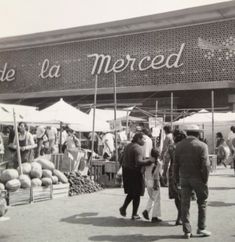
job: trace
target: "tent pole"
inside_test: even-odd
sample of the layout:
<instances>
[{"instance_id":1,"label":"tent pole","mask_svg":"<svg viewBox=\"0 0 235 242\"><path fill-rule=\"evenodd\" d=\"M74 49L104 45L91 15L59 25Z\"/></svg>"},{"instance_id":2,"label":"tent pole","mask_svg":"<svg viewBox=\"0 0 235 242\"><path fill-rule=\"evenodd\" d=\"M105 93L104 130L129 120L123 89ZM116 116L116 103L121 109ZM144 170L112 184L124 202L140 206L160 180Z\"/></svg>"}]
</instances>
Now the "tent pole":
<instances>
[{"instance_id":1,"label":"tent pole","mask_svg":"<svg viewBox=\"0 0 235 242\"><path fill-rule=\"evenodd\" d=\"M60 128L59 141L59 153L62 153L62 122L60 122Z\"/></svg>"},{"instance_id":2,"label":"tent pole","mask_svg":"<svg viewBox=\"0 0 235 242\"><path fill-rule=\"evenodd\" d=\"M129 120L128 121L129 117L129 112L127 109L126 114L126 132L127 140L130 140L128 139L129 133L129 124L128 126Z\"/></svg>"},{"instance_id":3,"label":"tent pole","mask_svg":"<svg viewBox=\"0 0 235 242\"><path fill-rule=\"evenodd\" d=\"M173 129L173 92L171 92L171 112L170 110L171 114L170 113L171 116L171 129Z\"/></svg>"},{"instance_id":4,"label":"tent pole","mask_svg":"<svg viewBox=\"0 0 235 242\"><path fill-rule=\"evenodd\" d=\"M94 147L95 131L95 114L96 110L97 98L97 87L98 79L98 75L96 75L95 78L95 84L94 97L93 112L93 116L92 131L92 144L91 151L90 164L91 166L91 162L93 157Z\"/></svg>"},{"instance_id":5,"label":"tent pole","mask_svg":"<svg viewBox=\"0 0 235 242\"><path fill-rule=\"evenodd\" d=\"M212 154L216 153L215 152L215 142L214 138L215 140L214 133L214 92L212 89L211 94L211 104L212 118L212 147L213 149Z\"/></svg>"},{"instance_id":6,"label":"tent pole","mask_svg":"<svg viewBox=\"0 0 235 242\"><path fill-rule=\"evenodd\" d=\"M16 116L14 108L13 109L13 115L14 121L15 135L16 139L17 153L18 162L19 168L19 172L21 176L23 173L22 168L22 164L20 150L19 141L18 130L17 125Z\"/></svg>"},{"instance_id":7,"label":"tent pole","mask_svg":"<svg viewBox=\"0 0 235 242\"><path fill-rule=\"evenodd\" d=\"M115 161L118 162L118 156L117 141L117 131L116 127L117 129L116 125L117 127L116 121L116 117L117 105L116 90L116 74L114 71L114 124L115 140Z\"/></svg>"}]
</instances>

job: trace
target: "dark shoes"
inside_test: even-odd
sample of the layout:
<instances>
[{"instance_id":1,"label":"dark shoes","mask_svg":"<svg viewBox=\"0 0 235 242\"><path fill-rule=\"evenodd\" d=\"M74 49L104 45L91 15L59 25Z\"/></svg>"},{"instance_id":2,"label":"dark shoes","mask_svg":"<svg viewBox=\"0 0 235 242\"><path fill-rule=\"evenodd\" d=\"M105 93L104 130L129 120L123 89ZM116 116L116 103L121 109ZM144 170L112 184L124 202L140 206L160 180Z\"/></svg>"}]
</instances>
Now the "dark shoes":
<instances>
[{"instance_id":1,"label":"dark shoes","mask_svg":"<svg viewBox=\"0 0 235 242\"><path fill-rule=\"evenodd\" d=\"M147 210L144 210L142 214L145 219L148 220L149 220L149 215Z\"/></svg>"},{"instance_id":2,"label":"dark shoes","mask_svg":"<svg viewBox=\"0 0 235 242\"><path fill-rule=\"evenodd\" d=\"M184 236L185 239L190 239L192 237L192 233L185 233Z\"/></svg>"},{"instance_id":3,"label":"dark shoes","mask_svg":"<svg viewBox=\"0 0 235 242\"><path fill-rule=\"evenodd\" d=\"M152 218L151 222L154 223L158 223L163 221L159 218L157 217L156 217L152 217Z\"/></svg>"},{"instance_id":4,"label":"dark shoes","mask_svg":"<svg viewBox=\"0 0 235 242\"><path fill-rule=\"evenodd\" d=\"M141 217L137 214L135 215L133 215L131 219L134 220L139 220L140 218Z\"/></svg>"},{"instance_id":5,"label":"dark shoes","mask_svg":"<svg viewBox=\"0 0 235 242\"><path fill-rule=\"evenodd\" d=\"M123 208L122 206L120 209L119 207L119 211L121 215L121 216L126 217L126 212Z\"/></svg>"},{"instance_id":6,"label":"dark shoes","mask_svg":"<svg viewBox=\"0 0 235 242\"><path fill-rule=\"evenodd\" d=\"M202 230L198 229L197 232L197 234L203 236L203 237L207 237L211 236L212 233L210 231L203 229L205 230Z\"/></svg>"}]
</instances>

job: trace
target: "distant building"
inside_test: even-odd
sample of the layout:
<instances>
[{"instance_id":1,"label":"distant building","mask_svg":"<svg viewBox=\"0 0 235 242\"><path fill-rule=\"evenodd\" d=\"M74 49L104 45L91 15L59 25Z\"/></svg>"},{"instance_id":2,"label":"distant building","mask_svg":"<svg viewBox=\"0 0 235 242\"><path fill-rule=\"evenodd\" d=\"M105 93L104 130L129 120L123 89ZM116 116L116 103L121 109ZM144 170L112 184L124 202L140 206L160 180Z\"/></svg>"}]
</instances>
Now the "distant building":
<instances>
[{"instance_id":1,"label":"distant building","mask_svg":"<svg viewBox=\"0 0 235 242\"><path fill-rule=\"evenodd\" d=\"M117 82L118 104L127 105L137 105L146 110L154 112L156 103L158 100L158 110L170 109L171 92L173 93L174 101L174 108L180 109L197 108L211 108L211 91L214 90L215 100L215 107L235 110L235 2L229 2L216 4L165 13L113 22L68 29L0 39L0 101L11 103L17 101L21 103L44 107L62 97L68 102L83 107L87 107L93 103L95 76L98 75L98 105L110 106L113 102L113 81L115 72Z\"/></svg>"}]
</instances>

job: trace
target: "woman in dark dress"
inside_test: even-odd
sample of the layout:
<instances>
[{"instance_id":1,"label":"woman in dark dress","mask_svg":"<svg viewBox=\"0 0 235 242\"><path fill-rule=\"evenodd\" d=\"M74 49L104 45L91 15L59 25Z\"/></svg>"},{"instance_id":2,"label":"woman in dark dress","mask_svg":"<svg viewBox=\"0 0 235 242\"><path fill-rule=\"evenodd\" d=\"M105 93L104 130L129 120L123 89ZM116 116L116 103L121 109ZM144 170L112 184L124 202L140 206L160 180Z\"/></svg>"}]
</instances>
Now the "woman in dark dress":
<instances>
[{"instance_id":1,"label":"woman in dark dress","mask_svg":"<svg viewBox=\"0 0 235 242\"><path fill-rule=\"evenodd\" d=\"M168 188L169 192L169 198L175 200L175 203L178 213L175 225L180 225L182 224L181 217L181 197L179 185L177 184L174 173L175 161L175 148L176 144L185 138L186 138L186 134L184 131L180 130L176 129L178 130L174 130L173 134L174 144L171 144L168 148L169 155L170 157L169 176L169 184Z\"/></svg>"},{"instance_id":2,"label":"woman in dark dress","mask_svg":"<svg viewBox=\"0 0 235 242\"><path fill-rule=\"evenodd\" d=\"M133 201L132 219L135 220L140 218L137 213L140 202L140 196L144 196L145 185L142 167L152 164L152 160L151 162L150 159L144 159L142 146L144 145L144 138L142 133L136 133L133 138L132 142L126 146L124 152L122 161L123 175L123 179L124 191L127 195L124 202L123 206L119 209L121 216L126 216L126 210L131 201Z\"/></svg>"}]
</instances>

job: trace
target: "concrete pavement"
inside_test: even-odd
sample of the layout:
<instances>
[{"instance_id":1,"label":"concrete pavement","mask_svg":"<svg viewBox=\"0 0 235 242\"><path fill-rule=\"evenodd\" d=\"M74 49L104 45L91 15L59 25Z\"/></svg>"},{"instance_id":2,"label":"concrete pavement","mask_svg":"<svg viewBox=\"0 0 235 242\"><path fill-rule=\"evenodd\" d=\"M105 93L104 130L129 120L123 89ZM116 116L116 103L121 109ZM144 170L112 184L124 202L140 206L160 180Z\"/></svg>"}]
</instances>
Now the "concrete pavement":
<instances>
[{"instance_id":1,"label":"concrete pavement","mask_svg":"<svg viewBox=\"0 0 235 242\"><path fill-rule=\"evenodd\" d=\"M163 222L157 225L144 220L136 221L130 220L131 212L131 205L127 211L128 214L126 218L122 218L119 214L118 209L121 205L125 197L121 188L115 189L106 189L100 192L72 197L56 199L49 201L26 205L11 207L6 215L11 219L0 222L0 241L7 242L60 242L64 241L69 242L76 242L97 241L108 242L112 241L117 242L147 242L162 241L166 242L175 241L186 241L182 237L183 234L181 226L174 226L174 221L176 217L176 211L173 200L168 200L168 192L167 188L161 188L162 208L162 216ZM220 167L216 172L211 174L209 183L210 191L208 206L207 220L208 228L213 233L211 237L205 238L194 237L189 240L192 241L235 242L235 178L233 170ZM191 219L194 233L196 232L197 218L197 206L196 202L191 202ZM139 213L140 215L143 210L147 201L147 194L142 198Z\"/></svg>"}]
</instances>

